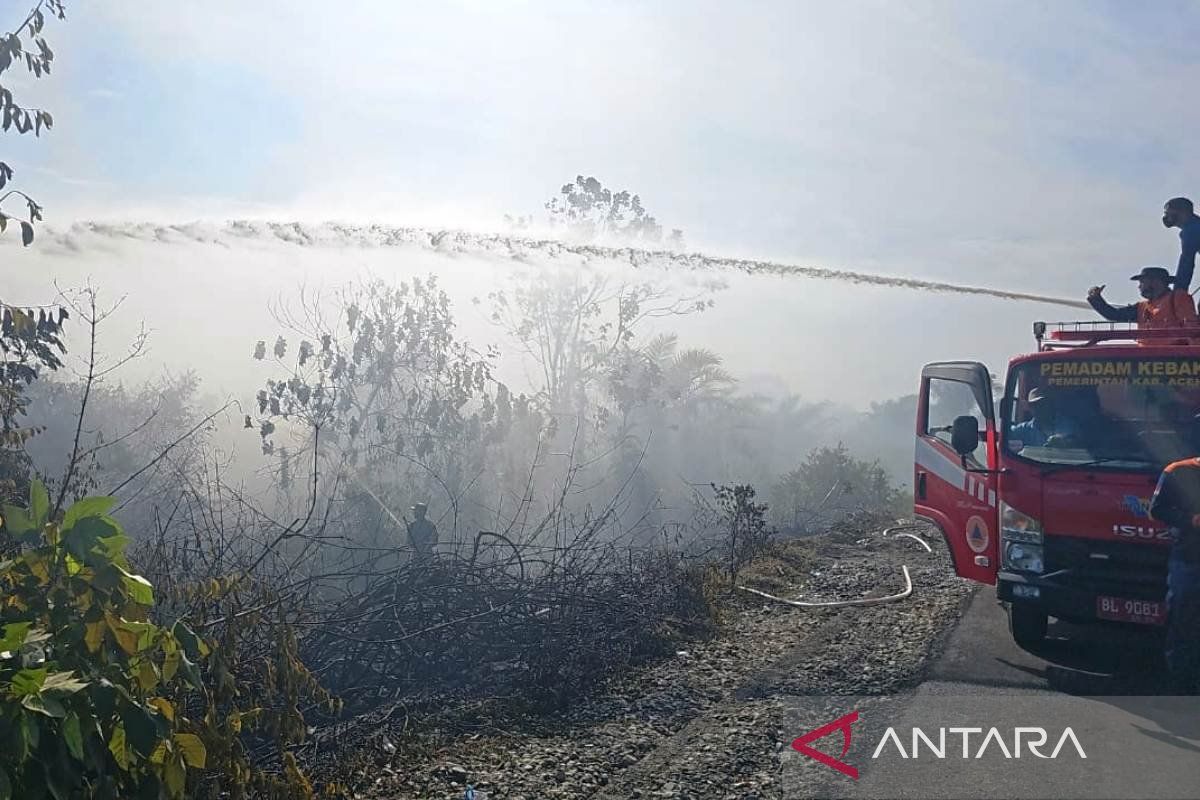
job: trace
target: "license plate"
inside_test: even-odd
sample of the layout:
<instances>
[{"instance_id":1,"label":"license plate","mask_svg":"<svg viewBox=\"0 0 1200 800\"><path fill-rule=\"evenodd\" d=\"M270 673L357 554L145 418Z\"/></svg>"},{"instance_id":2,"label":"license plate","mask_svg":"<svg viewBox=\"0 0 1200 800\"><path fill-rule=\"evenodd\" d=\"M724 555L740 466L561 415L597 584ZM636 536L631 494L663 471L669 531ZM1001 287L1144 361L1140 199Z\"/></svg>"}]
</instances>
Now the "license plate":
<instances>
[{"instance_id":1,"label":"license plate","mask_svg":"<svg viewBox=\"0 0 1200 800\"><path fill-rule=\"evenodd\" d=\"M1097 596L1096 601L1096 613L1099 618L1114 621L1129 622L1146 625L1164 625L1166 621L1166 611L1165 602L1127 599L1108 596Z\"/></svg>"}]
</instances>

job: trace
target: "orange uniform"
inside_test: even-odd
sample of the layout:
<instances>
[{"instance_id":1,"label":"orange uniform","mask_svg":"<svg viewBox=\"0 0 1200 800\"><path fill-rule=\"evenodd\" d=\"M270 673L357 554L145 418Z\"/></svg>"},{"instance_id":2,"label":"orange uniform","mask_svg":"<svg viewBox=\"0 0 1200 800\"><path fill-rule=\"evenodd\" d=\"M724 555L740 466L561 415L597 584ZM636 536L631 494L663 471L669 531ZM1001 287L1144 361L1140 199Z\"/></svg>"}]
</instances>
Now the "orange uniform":
<instances>
[{"instance_id":1,"label":"orange uniform","mask_svg":"<svg viewBox=\"0 0 1200 800\"><path fill-rule=\"evenodd\" d=\"M1136 304L1137 322L1140 329L1157 329L1200 326L1200 318L1197 313L1197 308L1187 290L1175 289L1154 300L1142 300Z\"/></svg>"},{"instance_id":2,"label":"orange uniform","mask_svg":"<svg viewBox=\"0 0 1200 800\"><path fill-rule=\"evenodd\" d=\"M1140 329L1156 330L1187 327L1191 328L1200 327L1200 317L1197 313L1197 308L1190 295L1185 289L1176 289L1151 300L1142 300L1135 304L1115 308L1099 297L1088 299L1093 308L1106 319L1116 322L1136 322ZM1144 345L1187 344L1192 342L1188 339L1171 340L1161 339L1147 339L1139 342Z\"/></svg>"}]
</instances>

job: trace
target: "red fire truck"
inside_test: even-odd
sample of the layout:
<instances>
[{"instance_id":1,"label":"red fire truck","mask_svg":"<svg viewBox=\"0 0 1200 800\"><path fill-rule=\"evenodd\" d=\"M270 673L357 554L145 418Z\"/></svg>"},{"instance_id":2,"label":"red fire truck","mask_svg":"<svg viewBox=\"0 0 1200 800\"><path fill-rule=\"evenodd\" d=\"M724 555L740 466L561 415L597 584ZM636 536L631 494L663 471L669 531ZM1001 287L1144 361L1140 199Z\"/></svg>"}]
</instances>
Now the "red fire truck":
<instances>
[{"instance_id":1,"label":"red fire truck","mask_svg":"<svg viewBox=\"0 0 1200 800\"><path fill-rule=\"evenodd\" d=\"M1019 644L1034 645L1046 636L1048 616L1070 621L1151 627L1165 624L1165 584L1168 536L1163 524L1149 517L1149 502L1160 470L1166 463L1200 453L1200 330L1138 331L1104 323L1035 323L1036 352L1012 359L1001 385L980 362L929 363L922 372L917 420L915 466L915 513L941 530L960 576L997 586L998 597L1008 606L1010 630Z\"/></svg>"}]
</instances>

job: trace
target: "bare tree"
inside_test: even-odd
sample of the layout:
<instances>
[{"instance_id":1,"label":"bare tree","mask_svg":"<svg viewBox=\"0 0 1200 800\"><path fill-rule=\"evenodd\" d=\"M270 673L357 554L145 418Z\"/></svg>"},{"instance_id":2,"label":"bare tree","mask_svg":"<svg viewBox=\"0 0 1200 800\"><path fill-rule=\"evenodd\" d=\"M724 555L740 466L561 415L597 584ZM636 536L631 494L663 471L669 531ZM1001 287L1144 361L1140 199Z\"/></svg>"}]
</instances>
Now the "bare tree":
<instances>
[{"instance_id":1,"label":"bare tree","mask_svg":"<svg viewBox=\"0 0 1200 800\"><path fill-rule=\"evenodd\" d=\"M514 281L510 289L493 292L488 297L492 304L492 321L506 331L541 370L541 396L551 414L580 415L589 405L589 400L622 351L631 347L639 325L650 319L684 314L709 308L713 302L701 295L680 298L650 283L615 283L605 274L574 271L541 271Z\"/></svg>"}]
</instances>

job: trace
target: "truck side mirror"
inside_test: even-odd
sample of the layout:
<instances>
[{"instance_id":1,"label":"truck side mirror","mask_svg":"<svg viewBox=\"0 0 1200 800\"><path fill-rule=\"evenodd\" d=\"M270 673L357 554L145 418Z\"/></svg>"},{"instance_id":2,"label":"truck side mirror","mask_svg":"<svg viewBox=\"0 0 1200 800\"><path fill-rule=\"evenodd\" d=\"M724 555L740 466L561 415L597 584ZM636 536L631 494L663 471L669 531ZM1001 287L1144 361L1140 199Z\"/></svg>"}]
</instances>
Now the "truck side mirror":
<instances>
[{"instance_id":1,"label":"truck side mirror","mask_svg":"<svg viewBox=\"0 0 1200 800\"><path fill-rule=\"evenodd\" d=\"M1005 396L1007 397L1002 398L999 405L999 419L1004 420L1012 420L1012 414L1013 398Z\"/></svg>"},{"instance_id":2,"label":"truck side mirror","mask_svg":"<svg viewBox=\"0 0 1200 800\"><path fill-rule=\"evenodd\" d=\"M956 453L964 457L973 453L979 445L980 439L979 422L974 416L964 415L954 419L951 430L951 444Z\"/></svg>"}]
</instances>

